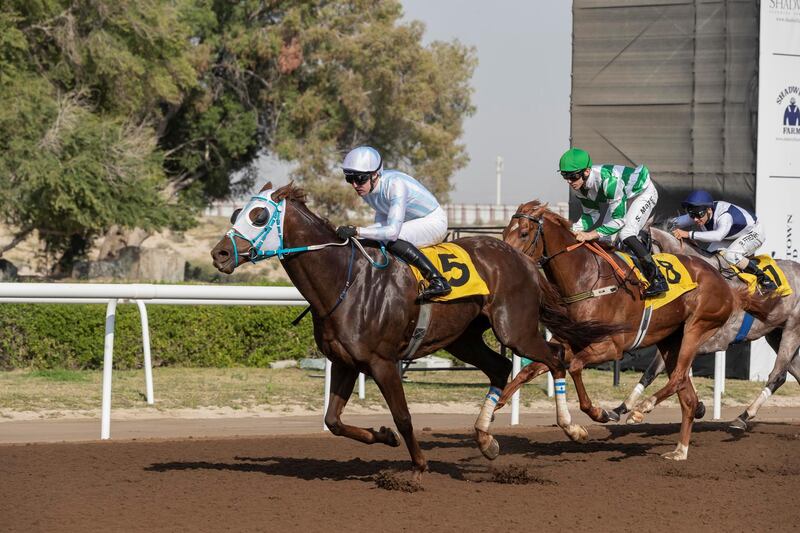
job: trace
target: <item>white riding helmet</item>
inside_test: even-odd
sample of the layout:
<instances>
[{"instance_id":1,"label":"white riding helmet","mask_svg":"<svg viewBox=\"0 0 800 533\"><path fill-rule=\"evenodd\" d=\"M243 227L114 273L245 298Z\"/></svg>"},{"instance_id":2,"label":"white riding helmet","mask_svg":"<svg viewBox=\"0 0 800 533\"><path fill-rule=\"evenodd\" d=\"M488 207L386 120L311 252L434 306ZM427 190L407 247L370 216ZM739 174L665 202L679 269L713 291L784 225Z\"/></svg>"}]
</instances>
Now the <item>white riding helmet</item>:
<instances>
[{"instance_id":1,"label":"white riding helmet","mask_svg":"<svg viewBox=\"0 0 800 533\"><path fill-rule=\"evenodd\" d=\"M382 170L383 165L381 156L377 150L368 146L360 146L350 151L346 156L342 164L342 169L347 175L348 171L354 173L371 173Z\"/></svg>"}]
</instances>

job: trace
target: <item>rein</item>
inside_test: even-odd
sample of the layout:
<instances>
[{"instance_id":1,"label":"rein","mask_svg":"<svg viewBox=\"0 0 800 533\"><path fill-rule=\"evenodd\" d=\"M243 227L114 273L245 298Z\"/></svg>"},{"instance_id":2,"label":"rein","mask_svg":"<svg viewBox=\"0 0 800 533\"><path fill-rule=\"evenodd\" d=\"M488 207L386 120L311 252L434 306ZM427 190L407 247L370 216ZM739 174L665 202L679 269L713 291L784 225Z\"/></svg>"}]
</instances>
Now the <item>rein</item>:
<instances>
[{"instance_id":1,"label":"rein","mask_svg":"<svg viewBox=\"0 0 800 533\"><path fill-rule=\"evenodd\" d=\"M544 246L542 256L538 261L539 267L542 268L553 259L561 254L571 252L583 246L602 259L611 266L620 285L628 281L628 275L610 255L597 243L586 241L582 241L567 246L563 249L549 256L544 255ZM619 286L609 286L601 288L585 291L566 297L562 297L562 302L566 304L570 304L587 299L614 293L618 290ZM531 242L523 251L524 255L529 255L529 253L541 236L543 244L544 242L543 226L544 222L543 218L524 213L515 213L512 218L523 218L531 221L537 223L537 230Z\"/></svg>"}]
</instances>

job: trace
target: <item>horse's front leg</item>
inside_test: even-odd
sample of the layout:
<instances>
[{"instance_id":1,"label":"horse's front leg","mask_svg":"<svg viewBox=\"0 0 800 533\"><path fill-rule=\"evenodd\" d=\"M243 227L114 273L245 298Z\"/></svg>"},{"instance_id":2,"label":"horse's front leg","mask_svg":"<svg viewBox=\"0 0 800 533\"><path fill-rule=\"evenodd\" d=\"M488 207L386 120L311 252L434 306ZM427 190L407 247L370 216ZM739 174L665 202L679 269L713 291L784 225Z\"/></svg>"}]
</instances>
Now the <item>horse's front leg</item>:
<instances>
[{"instance_id":1,"label":"horse's front leg","mask_svg":"<svg viewBox=\"0 0 800 533\"><path fill-rule=\"evenodd\" d=\"M380 359L376 356L374 362L370 364L372 376L382 393L392 414L396 427L404 439L410 454L414 470L414 481L421 481L422 474L428 469L427 463L414 433L411 419L403 389L401 377L395 362L384 359Z\"/></svg>"},{"instance_id":2,"label":"horse's front leg","mask_svg":"<svg viewBox=\"0 0 800 533\"><path fill-rule=\"evenodd\" d=\"M394 431L389 428L382 427L377 431L371 428L363 428L341 423L341 414L351 395L358 375L358 371L340 362L333 361L331 367L331 387L329 403L325 418L325 423L333 435L343 436L369 444L380 443L386 444L394 447L399 446L400 442Z\"/></svg>"}]
</instances>

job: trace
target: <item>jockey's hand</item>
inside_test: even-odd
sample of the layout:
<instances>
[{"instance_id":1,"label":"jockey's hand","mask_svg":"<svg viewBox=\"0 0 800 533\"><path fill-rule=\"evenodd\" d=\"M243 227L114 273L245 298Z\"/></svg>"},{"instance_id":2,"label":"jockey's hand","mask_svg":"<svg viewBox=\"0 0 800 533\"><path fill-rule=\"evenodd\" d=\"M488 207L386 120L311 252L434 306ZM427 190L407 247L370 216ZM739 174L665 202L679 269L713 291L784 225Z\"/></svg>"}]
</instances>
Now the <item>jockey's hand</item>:
<instances>
[{"instance_id":1,"label":"jockey's hand","mask_svg":"<svg viewBox=\"0 0 800 533\"><path fill-rule=\"evenodd\" d=\"M679 239L685 239L689 238L689 232L685 230L678 228L672 230L672 232L673 236Z\"/></svg>"},{"instance_id":2,"label":"jockey's hand","mask_svg":"<svg viewBox=\"0 0 800 533\"><path fill-rule=\"evenodd\" d=\"M352 237L356 237L358 235L357 228L351 225L345 226L339 226L336 230L336 235L341 239L346 240Z\"/></svg>"},{"instance_id":3,"label":"jockey's hand","mask_svg":"<svg viewBox=\"0 0 800 533\"><path fill-rule=\"evenodd\" d=\"M580 231L575 234L576 239L580 242L588 241L593 240L598 238L600 236L596 230L593 230L588 232Z\"/></svg>"}]
</instances>

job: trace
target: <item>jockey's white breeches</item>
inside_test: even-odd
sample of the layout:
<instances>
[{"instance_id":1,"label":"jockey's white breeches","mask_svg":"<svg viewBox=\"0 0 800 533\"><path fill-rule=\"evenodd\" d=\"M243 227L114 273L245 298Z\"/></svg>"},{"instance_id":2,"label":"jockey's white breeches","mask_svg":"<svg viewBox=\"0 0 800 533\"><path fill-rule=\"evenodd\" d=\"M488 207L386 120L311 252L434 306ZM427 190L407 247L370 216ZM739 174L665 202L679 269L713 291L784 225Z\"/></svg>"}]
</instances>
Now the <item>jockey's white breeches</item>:
<instances>
[{"instance_id":1,"label":"jockey's white breeches","mask_svg":"<svg viewBox=\"0 0 800 533\"><path fill-rule=\"evenodd\" d=\"M446 212L440 206L424 217L403 222L398 238L409 242L418 248L429 246L441 243L447 235L448 223Z\"/></svg>"},{"instance_id":2,"label":"jockey's white breeches","mask_svg":"<svg viewBox=\"0 0 800 533\"><path fill-rule=\"evenodd\" d=\"M624 225L617 234L620 242L631 236L638 237L639 232L642 230L650 217L658 201L658 192L651 181L646 188L629 203L624 220Z\"/></svg>"},{"instance_id":3,"label":"jockey's white breeches","mask_svg":"<svg viewBox=\"0 0 800 533\"><path fill-rule=\"evenodd\" d=\"M741 268L746 267L746 258L755 254L759 247L763 245L766 239L765 234L760 222L757 222L744 233L732 241L726 240L720 242L712 243L708 246L707 250L711 252L720 252L728 263L735 264Z\"/></svg>"}]
</instances>

